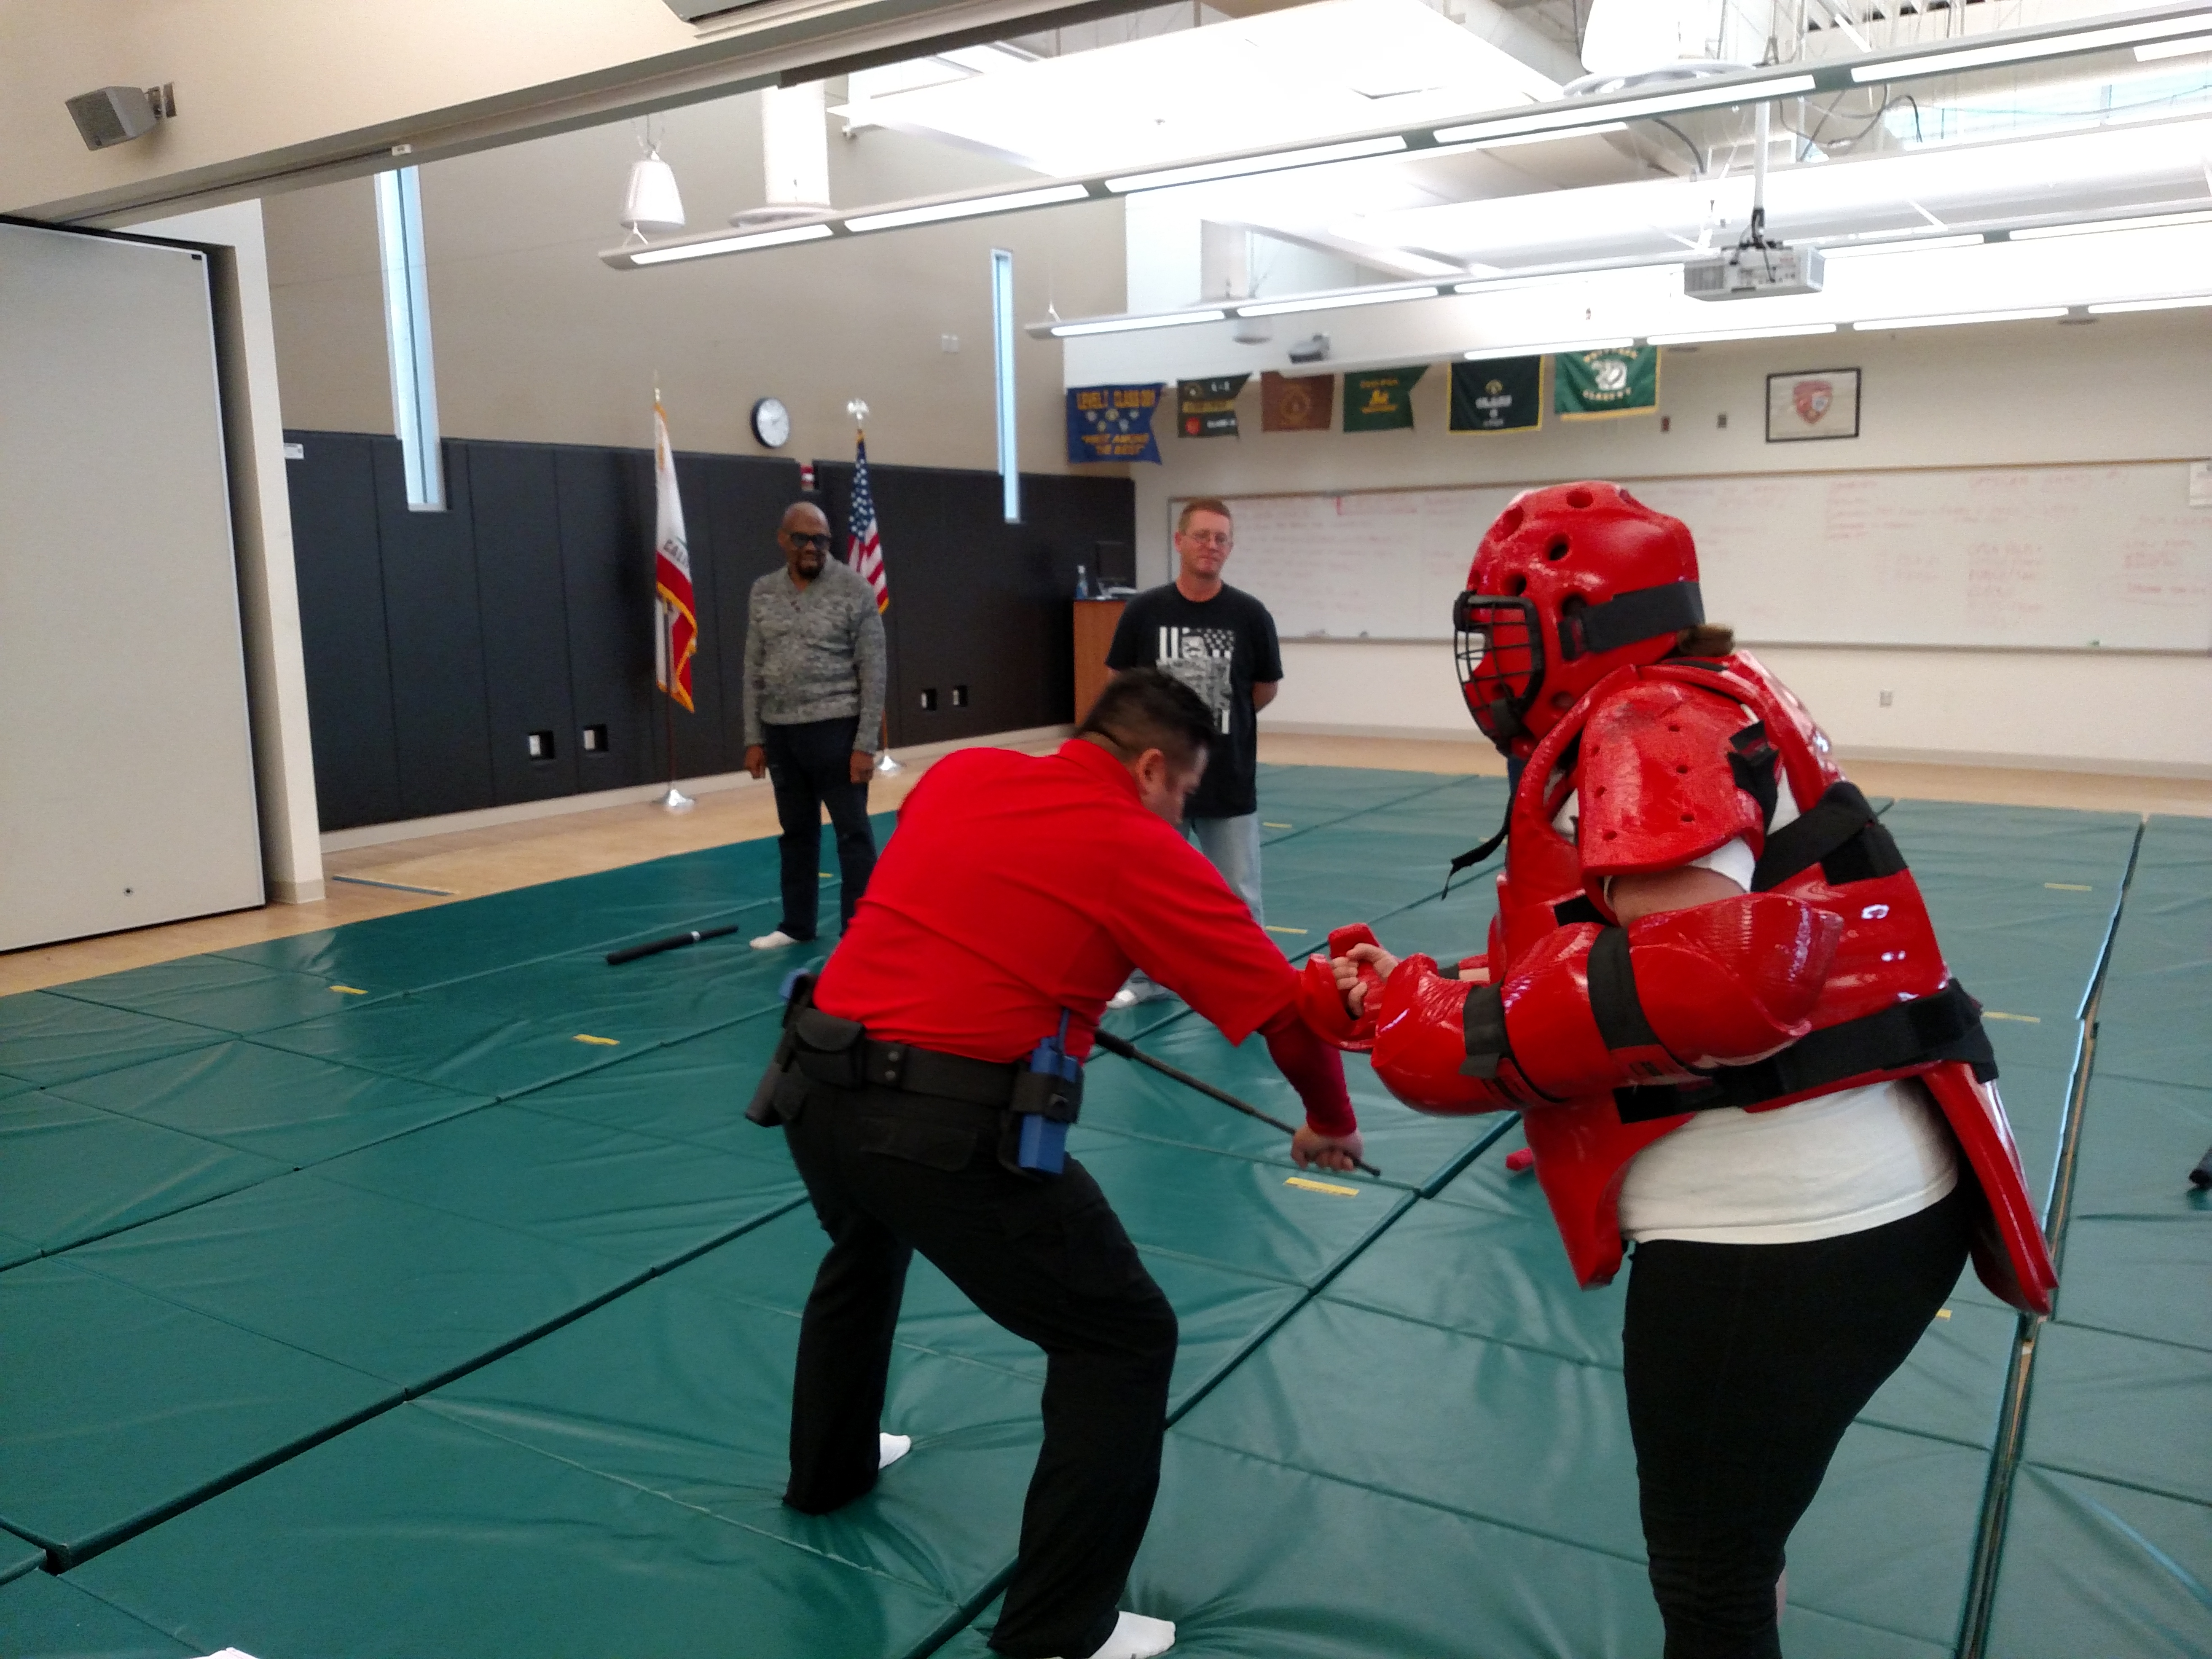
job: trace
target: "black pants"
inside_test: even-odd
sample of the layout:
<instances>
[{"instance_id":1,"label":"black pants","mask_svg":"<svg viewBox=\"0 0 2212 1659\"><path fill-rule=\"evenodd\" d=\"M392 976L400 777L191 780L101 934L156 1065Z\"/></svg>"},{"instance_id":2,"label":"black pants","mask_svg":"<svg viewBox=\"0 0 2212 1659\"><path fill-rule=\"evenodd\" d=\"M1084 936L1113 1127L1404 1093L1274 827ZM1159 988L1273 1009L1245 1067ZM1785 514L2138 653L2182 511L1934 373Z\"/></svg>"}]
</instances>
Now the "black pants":
<instances>
[{"instance_id":1,"label":"black pants","mask_svg":"<svg viewBox=\"0 0 2212 1659\"><path fill-rule=\"evenodd\" d=\"M816 1087L788 1132L789 1146L830 1243L805 1308L796 1369L787 1504L809 1513L828 1512L868 1492L877 1480L878 1434L894 1330L910 1254L918 1249L997 1323L1044 1349L1043 1443L1025 1502L1016 1567L991 1646L1021 1659L1089 1656L1107 1639L1156 1496L1169 1384L1178 1337L1176 1317L1092 1177L1072 1158L1058 1178L1038 1180L1011 1173L998 1163L996 1130L983 1110L875 1088L846 1091Z\"/></svg>"},{"instance_id":2,"label":"black pants","mask_svg":"<svg viewBox=\"0 0 2212 1659\"><path fill-rule=\"evenodd\" d=\"M842 883L841 920L849 924L873 867L877 850L867 814L866 783L853 784L849 769L857 734L856 716L790 725L763 725L764 747L781 831L779 844L783 914L780 929L795 939L813 940L817 933L821 811L827 805L836 836Z\"/></svg>"},{"instance_id":3,"label":"black pants","mask_svg":"<svg viewBox=\"0 0 2212 1659\"><path fill-rule=\"evenodd\" d=\"M1788 1535L1813 1499L1845 1429L1884 1381L1902 1364L1954 1287L1966 1257L1975 1191L1963 1170L1960 1188L1936 1206L1893 1224L1833 1238L1783 1245L1728 1245L1662 1240L1637 1246L1626 1299L1624 1334L1627 1396L1651 1583L1666 1625L1665 1659L1779 1659L1775 1595Z\"/></svg>"}]
</instances>

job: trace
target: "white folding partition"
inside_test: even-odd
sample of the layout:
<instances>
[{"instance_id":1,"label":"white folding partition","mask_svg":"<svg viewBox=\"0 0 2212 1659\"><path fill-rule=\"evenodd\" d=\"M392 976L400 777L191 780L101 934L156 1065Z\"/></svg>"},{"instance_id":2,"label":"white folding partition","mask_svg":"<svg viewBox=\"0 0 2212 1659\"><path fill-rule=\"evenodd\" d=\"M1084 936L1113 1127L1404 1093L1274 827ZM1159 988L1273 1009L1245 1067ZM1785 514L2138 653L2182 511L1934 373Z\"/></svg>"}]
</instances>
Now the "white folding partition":
<instances>
[{"instance_id":1,"label":"white folding partition","mask_svg":"<svg viewBox=\"0 0 2212 1659\"><path fill-rule=\"evenodd\" d=\"M238 598L206 256L189 249L68 232L0 224L0 950L257 905L264 896Z\"/></svg>"}]
</instances>

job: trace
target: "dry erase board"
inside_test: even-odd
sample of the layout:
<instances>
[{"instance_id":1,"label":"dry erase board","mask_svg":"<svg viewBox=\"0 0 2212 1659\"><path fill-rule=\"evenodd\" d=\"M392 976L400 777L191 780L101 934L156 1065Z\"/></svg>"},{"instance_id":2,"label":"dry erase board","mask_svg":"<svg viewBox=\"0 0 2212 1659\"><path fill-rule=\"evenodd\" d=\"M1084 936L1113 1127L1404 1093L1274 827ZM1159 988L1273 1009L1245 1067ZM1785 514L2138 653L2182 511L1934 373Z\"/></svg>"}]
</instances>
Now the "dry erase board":
<instances>
[{"instance_id":1,"label":"dry erase board","mask_svg":"<svg viewBox=\"0 0 2212 1659\"><path fill-rule=\"evenodd\" d=\"M2191 507L2186 461L2112 465L1770 474L1620 481L1634 495L1688 522L1698 540L1708 616L1734 624L1747 642L2204 651L2212 648L2212 507ZM1443 639L1479 538L1520 486L1231 498L1237 533L1230 579L1268 605L1284 639Z\"/></svg>"}]
</instances>

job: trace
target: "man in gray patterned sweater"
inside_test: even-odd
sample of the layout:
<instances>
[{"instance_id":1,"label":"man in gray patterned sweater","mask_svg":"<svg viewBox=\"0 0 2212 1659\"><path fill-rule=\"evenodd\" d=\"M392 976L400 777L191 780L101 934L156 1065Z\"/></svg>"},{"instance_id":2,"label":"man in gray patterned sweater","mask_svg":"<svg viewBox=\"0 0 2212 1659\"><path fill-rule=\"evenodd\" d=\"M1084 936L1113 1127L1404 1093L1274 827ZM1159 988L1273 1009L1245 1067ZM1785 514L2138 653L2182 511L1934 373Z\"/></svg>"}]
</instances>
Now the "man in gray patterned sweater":
<instances>
[{"instance_id":1,"label":"man in gray patterned sweater","mask_svg":"<svg viewBox=\"0 0 2212 1659\"><path fill-rule=\"evenodd\" d=\"M750 589L744 662L744 766L753 777L770 776L779 817L782 915L776 929L750 942L758 950L814 940L817 929L821 813L826 805L834 828L842 881L841 919L848 924L874 866L876 853L866 794L878 746L885 686L885 634L869 582L830 555L830 526L820 507L802 501L786 510L778 534L786 568L758 578Z\"/></svg>"}]
</instances>

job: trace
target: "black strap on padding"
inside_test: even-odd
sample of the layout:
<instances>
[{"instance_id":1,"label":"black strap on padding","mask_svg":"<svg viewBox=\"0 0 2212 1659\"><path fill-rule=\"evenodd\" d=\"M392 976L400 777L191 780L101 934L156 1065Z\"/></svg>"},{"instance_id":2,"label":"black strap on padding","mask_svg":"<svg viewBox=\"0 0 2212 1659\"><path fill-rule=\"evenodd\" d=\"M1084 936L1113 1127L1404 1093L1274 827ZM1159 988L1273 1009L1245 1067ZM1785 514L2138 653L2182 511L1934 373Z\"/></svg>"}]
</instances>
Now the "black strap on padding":
<instances>
[{"instance_id":1,"label":"black strap on padding","mask_svg":"<svg viewBox=\"0 0 2212 1659\"><path fill-rule=\"evenodd\" d=\"M1510 1054L1499 988L1493 984L1472 987L1463 1004L1463 1025L1467 1057L1459 1068L1461 1075L1480 1079L1494 1079L1500 1061Z\"/></svg>"},{"instance_id":2,"label":"black strap on padding","mask_svg":"<svg viewBox=\"0 0 2212 1659\"><path fill-rule=\"evenodd\" d=\"M1605 927L1609 925L1607 919L1586 894L1579 894L1555 903L1551 907L1556 925L1564 927L1585 923Z\"/></svg>"},{"instance_id":3,"label":"black strap on padding","mask_svg":"<svg viewBox=\"0 0 2212 1659\"><path fill-rule=\"evenodd\" d=\"M1981 1081L1991 1081L1998 1075L1994 1053L1980 1019L1980 1006L1954 979L1937 993L1809 1034L1771 1057L1747 1066L1719 1067L1704 1073L1702 1083L1621 1088L1614 1091L1617 1110L1624 1124L1720 1107L1751 1107L1771 1100L1803 1095L1862 1075L1943 1061L1966 1061Z\"/></svg>"},{"instance_id":4,"label":"black strap on padding","mask_svg":"<svg viewBox=\"0 0 2212 1659\"><path fill-rule=\"evenodd\" d=\"M1731 737L1729 760L1735 782L1760 806L1762 825L1771 825L1778 805L1778 753L1767 736L1763 720L1743 728Z\"/></svg>"},{"instance_id":5,"label":"black strap on padding","mask_svg":"<svg viewBox=\"0 0 2212 1659\"><path fill-rule=\"evenodd\" d=\"M1452 881L1463 871L1488 859L1506 840L1511 823L1513 803L1510 793L1504 816L1497 832L1481 843L1451 860L1440 899L1448 897Z\"/></svg>"},{"instance_id":6,"label":"black strap on padding","mask_svg":"<svg viewBox=\"0 0 2212 1659\"><path fill-rule=\"evenodd\" d=\"M1861 792L1846 780L1830 785L1819 802L1800 817L1769 835L1755 866L1752 890L1769 891L1818 862L1833 885L1904 872L1907 866L1894 842Z\"/></svg>"},{"instance_id":7,"label":"black strap on padding","mask_svg":"<svg viewBox=\"0 0 2212 1659\"><path fill-rule=\"evenodd\" d=\"M1595 654L1700 624L1705 620L1700 588L1694 580L1629 591L1600 605L1591 605L1561 619L1563 646L1568 661L1583 654Z\"/></svg>"},{"instance_id":8,"label":"black strap on padding","mask_svg":"<svg viewBox=\"0 0 2212 1659\"><path fill-rule=\"evenodd\" d=\"M1608 1049L1615 1051L1661 1046L1642 1010L1632 973L1630 949L1626 930L1617 926L1602 928L1589 953L1586 966L1590 1006L1601 1037Z\"/></svg>"}]
</instances>

